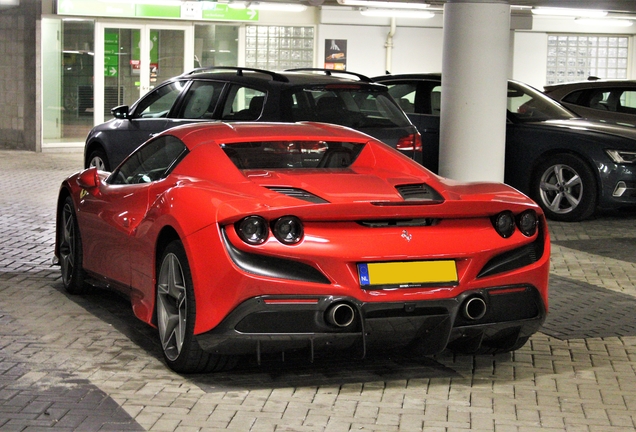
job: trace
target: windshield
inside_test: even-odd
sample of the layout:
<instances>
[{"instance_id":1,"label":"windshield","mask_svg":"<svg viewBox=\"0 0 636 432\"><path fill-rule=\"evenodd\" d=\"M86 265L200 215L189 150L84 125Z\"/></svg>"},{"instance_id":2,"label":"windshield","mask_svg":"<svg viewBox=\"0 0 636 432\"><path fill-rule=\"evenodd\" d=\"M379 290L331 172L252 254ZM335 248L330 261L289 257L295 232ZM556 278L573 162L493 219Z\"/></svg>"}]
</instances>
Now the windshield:
<instances>
[{"instance_id":1,"label":"windshield","mask_svg":"<svg viewBox=\"0 0 636 432\"><path fill-rule=\"evenodd\" d=\"M386 91L358 85L331 85L327 86L307 88L294 91L291 96L291 121L313 121L337 124L358 129L371 128L404 127L410 126L410 121Z\"/></svg>"},{"instance_id":2,"label":"windshield","mask_svg":"<svg viewBox=\"0 0 636 432\"><path fill-rule=\"evenodd\" d=\"M507 109L512 121L517 122L529 122L549 120L559 120L576 118L577 116L558 103L542 93L526 85L516 82L509 82L508 86Z\"/></svg>"},{"instance_id":3,"label":"windshield","mask_svg":"<svg viewBox=\"0 0 636 432\"><path fill-rule=\"evenodd\" d=\"M238 169L292 169L315 168L347 168L353 163L363 148L365 144L344 142L309 141L255 141L227 144L222 144L221 147Z\"/></svg>"}]
</instances>

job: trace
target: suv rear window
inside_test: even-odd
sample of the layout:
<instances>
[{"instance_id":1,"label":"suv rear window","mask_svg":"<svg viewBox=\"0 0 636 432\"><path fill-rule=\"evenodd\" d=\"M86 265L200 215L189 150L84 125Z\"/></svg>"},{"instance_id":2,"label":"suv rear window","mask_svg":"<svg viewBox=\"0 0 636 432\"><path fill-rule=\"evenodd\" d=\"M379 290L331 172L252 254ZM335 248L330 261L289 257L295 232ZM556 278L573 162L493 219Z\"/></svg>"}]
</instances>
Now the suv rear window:
<instances>
[{"instance_id":1,"label":"suv rear window","mask_svg":"<svg viewBox=\"0 0 636 432\"><path fill-rule=\"evenodd\" d=\"M238 169L289 169L318 168L347 168L353 163L363 148L365 144L345 142L306 141L256 141L227 144L222 144L221 147Z\"/></svg>"},{"instance_id":2,"label":"suv rear window","mask_svg":"<svg viewBox=\"0 0 636 432\"><path fill-rule=\"evenodd\" d=\"M291 111L292 121L313 121L336 124L357 129L379 127L383 128L390 127L405 127L410 126L409 120L387 92L374 90L357 85L333 85L315 88L306 88L294 91L291 98Z\"/></svg>"}]
</instances>

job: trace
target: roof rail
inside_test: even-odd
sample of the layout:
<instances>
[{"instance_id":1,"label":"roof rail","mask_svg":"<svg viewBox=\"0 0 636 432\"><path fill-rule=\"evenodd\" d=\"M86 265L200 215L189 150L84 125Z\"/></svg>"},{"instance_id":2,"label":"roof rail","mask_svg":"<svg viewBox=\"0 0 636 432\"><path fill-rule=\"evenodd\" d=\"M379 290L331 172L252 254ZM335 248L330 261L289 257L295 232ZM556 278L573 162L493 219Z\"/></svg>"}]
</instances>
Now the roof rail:
<instances>
[{"instance_id":1,"label":"roof rail","mask_svg":"<svg viewBox=\"0 0 636 432\"><path fill-rule=\"evenodd\" d=\"M224 70L229 71L236 71L236 75L243 76L243 72L247 71L265 74L270 76L274 81L285 82L290 82L285 76L275 72L267 70L252 68L245 67L223 66L213 66L207 67L197 68L183 74L181 76L188 76L197 73L215 71L220 71Z\"/></svg>"},{"instance_id":2,"label":"roof rail","mask_svg":"<svg viewBox=\"0 0 636 432\"><path fill-rule=\"evenodd\" d=\"M325 75L330 76L334 73L343 74L347 74L352 75L356 77L361 81L370 83L374 82L370 78L364 75L353 72L341 70L336 70L317 68L296 68L294 69L286 69L285 72L301 72L305 71L316 72L323 72Z\"/></svg>"}]
</instances>

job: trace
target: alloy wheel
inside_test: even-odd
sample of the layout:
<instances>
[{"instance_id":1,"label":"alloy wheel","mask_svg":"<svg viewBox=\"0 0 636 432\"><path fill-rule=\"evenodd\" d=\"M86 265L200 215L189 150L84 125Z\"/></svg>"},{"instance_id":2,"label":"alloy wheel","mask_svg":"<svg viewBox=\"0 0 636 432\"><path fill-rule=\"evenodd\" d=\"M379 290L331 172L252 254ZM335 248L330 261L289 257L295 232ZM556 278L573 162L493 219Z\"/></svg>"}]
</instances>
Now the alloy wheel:
<instances>
[{"instance_id":1,"label":"alloy wheel","mask_svg":"<svg viewBox=\"0 0 636 432\"><path fill-rule=\"evenodd\" d=\"M63 208L62 215L62 234L59 246L60 263L61 267L63 282L66 287L70 284L75 266L75 222L73 209L69 203L66 203Z\"/></svg>"},{"instance_id":2,"label":"alloy wheel","mask_svg":"<svg viewBox=\"0 0 636 432\"><path fill-rule=\"evenodd\" d=\"M562 164L555 164L543 172L540 181L540 196L542 201L549 210L557 214L565 214L571 212L579 206L584 192L583 183L580 176L572 167Z\"/></svg>"},{"instance_id":3,"label":"alloy wheel","mask_svg":"<svg viewBox=\"0 0 636 432\"><path fill-rule=\"evenodd\" d=\"M181 352L185 340L187 319L187 297L186 284L181 264L178 258L175 254L170 253L166 255L161 265L158 281L157 310L157 318L160 338L164 353L170 361L176 360Z\"/></svg>"}]
</instances>

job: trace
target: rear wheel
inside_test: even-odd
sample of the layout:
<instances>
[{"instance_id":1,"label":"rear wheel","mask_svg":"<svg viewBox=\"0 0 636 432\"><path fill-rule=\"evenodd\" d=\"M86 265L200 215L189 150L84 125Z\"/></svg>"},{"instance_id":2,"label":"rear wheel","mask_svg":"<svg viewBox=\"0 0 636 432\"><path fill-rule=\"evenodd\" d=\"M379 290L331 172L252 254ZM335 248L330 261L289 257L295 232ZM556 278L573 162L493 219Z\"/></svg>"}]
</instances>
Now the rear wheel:
<instances>
[{"instance_id":1,"label":"rear wheel","mask_svg":"<svg viewBox=\"0 0 636 432\"><path fill-rule=\"evenodd\" d=\"M594 212L597 200L597 185L592 171L585 162L576 156L568 154L563 154L550 157L538 167L533 181L532 190L533 197L543 209L547 217L553 220L564 221L579 221L590 217Z\"/></svg>"},{"instance_id":2,"label":"rear wheel","mask_svg":"<svg viewBox=\"0 0 636 432\"><path fill-rule=\"evenodd\" d=\"M227 357L207 353L201 349L193 334L196 315L196 304L190 270L184 248L180 241L173 241L166 248L162 255L158 271L157 286L156 310L158 331L164 357L169 367L178 373L200 373L220 370L228 366Z\"/></svg>"},{"instance_id":3,"label":"rear wheel","mask_svg":"<svg viewBox=\"0 0 636 432\"><path fill-rule=\"evenodd\" d=\"M58 230L58 251L62 276L62 281L65 288L70 294L82 294L86 292L87 287L84 281L85 277L83 267L82 269L83 253L81 239L73 202L70 196L65 198L60 219L61 226Z\"/></svg>"}]
</instances>

